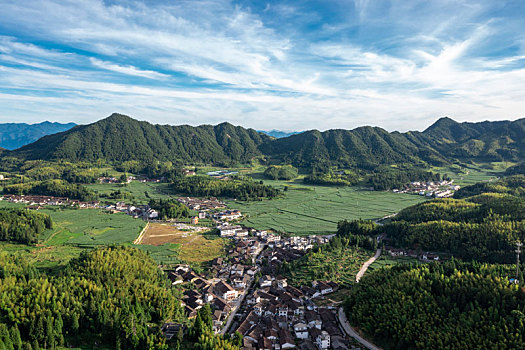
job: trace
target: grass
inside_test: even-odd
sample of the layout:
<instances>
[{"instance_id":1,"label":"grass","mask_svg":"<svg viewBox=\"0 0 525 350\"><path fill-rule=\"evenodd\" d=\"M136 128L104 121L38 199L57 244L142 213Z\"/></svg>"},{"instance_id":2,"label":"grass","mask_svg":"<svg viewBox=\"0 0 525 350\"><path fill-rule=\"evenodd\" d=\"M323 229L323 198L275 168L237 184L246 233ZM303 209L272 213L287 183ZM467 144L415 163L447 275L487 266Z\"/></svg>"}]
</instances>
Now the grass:
<instances>
[{"instance_id":1,"label":"grass","mask_svg":"<svg viewBox=\"0 0 525 350\"><path fill-rule=\"evenodd\" d=\"M173 265L183 263L180 259L180 244L167 243L167 244L157 246L149 245L133 245L133 247L137 248L146 252L160 265Z\"/></svg>"},{"instance_id":2,"label":"grass","mask_svg":"<svg viewBox=\"0 0 525 350\"><path fill-rule=\"evenodd\" d=\"M491 163L475 164L470 164L462 166L455 165L448 167L435 167L430 170L443 174L448 174L453 179L455 184L462 186L466 186L481 182L493 181L504 174L501 174L510 166L514 165L514 163L504 162L495 162Z\"/></svg>"},{"instance_id":3,"label":"grass","mask_svg":"<svg viewBox=\"0 0 525 350\"><path fill-rule=\"evenodd\" d=\"M242 224L256 228L296 234L315 234L330 233L336 231L338 221L345 219L377 219L395 213L404 208L426 200L420 196L379 191L371 191L357 187L328 187L298 184L293 182L275 181L266 180L265 183L282 188L287 185L288 189L284 194L284 198L254 202L229 201L227 206L241 210L246 217Z\"/></svg>"},{"instance_id":4,"label":"grass","mask_svg":"<svg viewBox=\"0 0 525 350\"><path fill-rule=\"evenodd\" d=\"M305 285L310 285L313 280L329 280L337 282L343 287L350 287L355 281L355 276L365 261L367 261L373 254L372 252L361 248L357 249L354 247L347 247L341 250L335 250L315 252L310 252L303 257L293 262L290 266L290 271L287 275L290 284L298 286Z\"/></svg>"},{"instance_id":5,"label":"grass","mask_svg":"<svg viewBox=\"0 0 525 350\"><path fill-rule=\"evenodd\" d=\"M97 209L68 209L46 208L39 211L50 215L52 219L54 227L50 230L46 230L40 237L44 244L48 246L70 245L83 246L94 246L112 244L124 244L132 242L143 228L146 224L141 220L135 219L123 213L117 213L111 214L105 211Z\"/></svg>"},{"instance_id":6,"label":"grass","mask_svg":"<svg viewBox=\"0 0 525 350\"><path fill-rule=\"evenodd\" d=\"M392 257L388 255L381 255L378 259L371 264L367 270L367 273L384 267L388 267L393 266L399 264L411 264L413 263L418 264L423 263L416 258L403 256L397 257Z\"/></svg>"}]
</instances>

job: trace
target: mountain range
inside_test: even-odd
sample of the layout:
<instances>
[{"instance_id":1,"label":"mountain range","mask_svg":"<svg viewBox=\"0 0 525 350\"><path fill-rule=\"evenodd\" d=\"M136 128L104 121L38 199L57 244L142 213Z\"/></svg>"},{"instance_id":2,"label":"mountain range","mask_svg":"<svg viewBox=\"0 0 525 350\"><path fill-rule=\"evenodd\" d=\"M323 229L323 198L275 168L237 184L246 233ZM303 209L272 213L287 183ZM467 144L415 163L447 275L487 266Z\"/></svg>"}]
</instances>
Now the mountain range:
<instances>
[{"instance_id":1,"label":"mountain range","mask_svg":"<svg viewBox=\"0 0 525 350\"><path fill-rule=\"evenodd\" d=\"M424 131L398 132L389 132L381 128L365 126L350 130L338 129L323 131L312 130L281 138L275 138L254 130L228 124L189 126L156 125L143 121L138 121L122 114L113 114L106 118L88 125L79 125L65 131L45 136L34 142L13 151L4 151L4 155L28 159L64 159L72 161L104 159L115 162L130 160L146 161L151 160L169 161L186 164L203 164L230 165L234 163L247 163L255 157L265 157L273 163L290 163L296 166L307 168L320 164L371 169L381 165L390 165L403 163L440 165L456 161L523 161L525 157L525 120L470 123L459 123L449 118L441 118Z\"/></svg>"},{"instance_id":2,"label":"mountain range","mask_svg":"<svg viewBox=\"0 0 525 350\"><path fill-rule=\"evenodd\" d=\"M269 131L259 130L257 131L263 133L276 138L282 138L297 134L302 133L300 132L289 132L273 129Z\"/></svg>"},{"instance_id":3,"label":"mountain range","mask_svg":"<svg viewBox=\"0 0 525 350\"><path fill-rule=\"evenodd\" d=\"M53 134L68 130L75 126L75 123L69 123L65 124L46 121L38 124L16 123L0 123L0 147L12 150L33 142L46 135Z\"/></svg>"}]
</instances>

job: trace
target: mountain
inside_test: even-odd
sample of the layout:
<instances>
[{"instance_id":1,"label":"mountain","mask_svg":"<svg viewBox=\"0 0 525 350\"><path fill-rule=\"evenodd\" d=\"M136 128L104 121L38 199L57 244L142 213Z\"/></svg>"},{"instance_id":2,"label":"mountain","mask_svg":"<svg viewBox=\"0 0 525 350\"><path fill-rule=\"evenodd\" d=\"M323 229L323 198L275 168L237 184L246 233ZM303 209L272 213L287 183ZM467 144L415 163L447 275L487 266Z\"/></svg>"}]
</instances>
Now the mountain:
<instances>
[{"instance_id":1,"label":"mountain","mask_svg":"<svg viewBox=\"0 0 525 350\"><path fill-rule=\"evenodd\" d=\"M282 138L290 136L301 133L302 132L287 132L273 129L273 130L268 131L258 130L258 132L263 133L267 135L271 136L275 138Z\"/></svg>"},{"instance_id":2,"label":"mountain","mask_svg":"<svg viewBox=\"0 0 525 350\"><path fill-rule=\"evenodd\" d=\"M396 132L391 133L378 127L360 127L353 130L338 129L321 132L314 130L284 138L274 140L261 146L263 153L282 162L288 162L298 166L308 167L314 164L322 163L344 167L354 166L371 169L379 165L407 163L416 163L427 162L439 164L446 162L444 158L431 148L417 145L409 141L404 134Z\"/></svg>"},{"instance_id":3,"label":"mountain","mask_svg":"<svg viewBox=\"0 0 525 350\"><path fill-rule=\"evenodd\" d=\"M464 160L491 161L523 161L525 158L525 119L520 119L513 121L497 121L491 122L487 121L475 123L468 122L458 123L449 118L441 118L435 123L423 132L425 143L450 158L455 158Z\"/></svg>"},{"instance_id":4,"label":"mountain","mask_svg":"<svg viewBox=\"0 0 525 350\"><path fill-rule=\"evenodd\" d=\"M113 161L138 160L142 161L157 160L184 163L230 164L234 162L249 162L253 157L261 155L258 146L270 140L269 136L258 133L254 130L234 126L228 123L223 123L215 126L203 125L196 127L185 125L176 126L164 125L154 125L144 121L138 121L122 114L113 114L107 118L88 125L80 125L64 132L46 136L33 143L9 153L26 159L66 159L72 161L86 160L91 161L102 159Z\"/></svg>"},{"instance_id":5,"label":"mountain","mask_svg":"<svg viewBox=\"0 0 525 350\"><path fill-rule=\"evenodd\" d=\"M71 123L64 124L46 121L38 124L16 123L0 123L0 147L12 150L33 142L46 135L52 134L68 130L75 126L77 124Z\"/></svg>"},{"instance_id":6,"label":"mountain","mask_svg":"<svg viewBox=\"0 0 525 350\"><path fill-rule=\"evenodd\" d=\"M350 130L337 129L324 131L312 130L281 138L271 137L263 133L226 123L215 125L187 126L155 125L118 114L114 114L109 117L88 125L81 125L60 133L46 136L33 143L10 152L1 153L27 159L66 159L71 161L104 159L110 161L138 160L143 161L152 160L171 161L181 163L200 163L222 165L230 165L236 162L245 163L258 156L265 156L273 163L289 163L299 167L309 168L320 166L356 167L371 170L383 165L411 164L416 165L441 165L456 161L525 161L525 120L472 123L459 123L449 118L441 118L423 132L413 131L404 133L387 131L381 128L365 126Z\"/></svg>"}]
</instances>

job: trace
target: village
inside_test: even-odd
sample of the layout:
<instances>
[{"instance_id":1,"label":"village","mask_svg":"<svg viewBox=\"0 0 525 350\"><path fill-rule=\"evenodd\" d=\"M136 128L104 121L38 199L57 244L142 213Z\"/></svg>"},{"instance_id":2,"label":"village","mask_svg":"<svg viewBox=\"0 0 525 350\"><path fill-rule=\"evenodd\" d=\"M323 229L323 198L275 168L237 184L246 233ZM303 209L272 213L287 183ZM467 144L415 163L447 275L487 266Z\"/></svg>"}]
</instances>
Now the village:
<instances>
[{"instance_id":1,"label":"village","mask_svg":"<svg viewBox=\"0 0 525 350\"><path fill-rule=\"evenodd\" d=\"M428 197L439 198L445 198L452 197L455 191L460 189L460 185L454 185L454 180L453 179L449 181L444 180L432 182L412 182L400 189L394 189L393 192L396 193L404 193L415 194Z\"/></svg>"},{"instance_id":2,"label":"village","mask_svg":"<svg viewBox=\"0 0 525 350\"><path fill-rule=\"evenodd\" d=\"M287 283L287 279L280 274L281 265L300 258L315 246L328 243L332 236L303 236L285 237L276 233L246 228L232 223L243 216L238 210L227 210L209 215L216 220L219 236L232 239L232 245L225 258L215 258L205 272L197 273L188 265L179 265L166 272L174 288L179 288L184 292L183 306L188 317L192 319L205 304L211 304L213 315L213 330L221 334L240 332L243 336L243 349L355 349L340 326L336 314L336 305L320 307L316 303L338 289L338 284L332 281L315 281L309 286L292 286ZM182 325L166 324L162 329L169 340Z\"/></svg>"}]
</instances>

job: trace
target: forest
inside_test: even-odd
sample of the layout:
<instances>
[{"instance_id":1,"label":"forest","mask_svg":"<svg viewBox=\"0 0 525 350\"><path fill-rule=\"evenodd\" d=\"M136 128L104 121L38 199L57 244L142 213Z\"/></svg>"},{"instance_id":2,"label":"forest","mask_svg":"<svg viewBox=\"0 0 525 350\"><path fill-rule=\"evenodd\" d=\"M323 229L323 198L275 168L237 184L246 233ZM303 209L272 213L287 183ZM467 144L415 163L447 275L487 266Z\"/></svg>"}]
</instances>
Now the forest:
<instances>
[{"instance_id":1,"label":"forest","mask_svg":"<svg viewBox=\"0 0 525 350\"><path fill-rule=\"evenodd\" d=\"M368 185L376 190L387 190L398 189L414 181L440 181L441 177L440 174L427 171L411 167L396 168L386 167L378 167L369 177L366 185Z\"/></svg>"},{"instance_id":2,"label":"forest","mask_svg":"<svg viewBox=\"0 0 525 350\"><path fill-rule=\"evenodd\" d=\"M176 193L192 196L215 197L227 197L242 200L260 200L264 198L275 198L281 194L280 190L268 185L264 185L262 182L257 182L247 177L237 178L233 178L229 180L221 180L206 176L191 176L178 179L170 184L170 188Z\"/></svg>"},{"instance_id":3,"label":"forest","mask_svg":"<svg viewBox=\"0 0 525 350\"><path fill-rule=\"evenodd\" d=\"M51 229L53 226L50 216L42 213L25 209L16 208L0 208L0 241L11 241L26 244L33 244L37 242L39 235L46 229Z\"/></svg>"},{"instance_id":4,"label":"forest","mask_svg":"<svg viewBox=\"0 0 525 350\"><path fill-rule=\"evenodd\" d=\"M478 263L466 263L453 260L442 264L404 265L400 264L390 268L379 269L367 274L351 290L344 304L345 310L352 325L356 326L378 345L387 349L525 349L525 289L516 284L509 282L509 278L514 277L515 265L490 265ZM522 280L523 271L519 272Z\"/></svg>"},{"instance_id":5,"label":"forest","mask_svg":"<svg viewBox=\"0 0 525 350\"><path fill-rule=\"evenodd\" d=\"M328 171L322 172L314 172L306 176L303 180L304 184L309 184L327 186L349 186L354 185L358 183L360 179L356 173L349 170L343 170L337 171L330 168Z\"/></svg>"},{"instance_id":6,"label":"forest","mask_svg":"<svg viewBox=\"0 0 525 350\"><path fill-rule=\"evenodd\" d=\"M273 165L269 167L264 171L264 176L269 179L274 180L292 180L298 176L298 172L297 168L296 168L291 165L283 165L281 166L277 165Z\"/></svg>"},{"instance_id":7,"label":"forest","mask_svg":"<svg viewBox=\"0 0 525 350\"><path fill-rule=\"evenodd\" d=\"M188 327L188 334L193 335L193 349L238 349L238 338L233 340L215 336L210 330L208 313L203 312L193 324L187 320L180 305L181 295L174 289L169 288L166 278L156 264L146 253L133 248L111 247L84 252L78 259L73 260L58 274L49 276L37 270L20 257L0 251L0 349L31 349L67 347L89 344L104 344L115 349L168 349L169 345L159 329L165 321L180 323ZM204 323L197 321L205 317Z\"/></svg>"},{"instance_id":8,"label":"forest","mask_svg":"<svg viewBox=\"0 0 525 350\"><path fill-rule=\"evenodd\" d=\"M26 195L30 194L33 195L40 195L60 197L65 197L82 201L90 201L94 200L98 197L95 192L82 185L69 183L67 181L55 179L57 180L36 181L7 185L3 188L3 194Z\"/></svg>"},{"instance_id":9,"label":"forest","mask_svg":"<svg viewBox=\"0 0 525 350\"><path fill-rule=\"evenodd\" d=\"M164 200L162 199L150 199L149 206L153 209L157 210L159 214L159 219L164 220L169 219L173 219L184 218L189 216L190 212L187 206L175 200L171 199Z\"/></svg>"},{"instance_id":10,"label":"forest","mask_svg":"<svg viewBox=\"0 0 525 350\"><path fill-rule=\"evenodd\" d=\"M367 221L339 222L338 233L347 232L357 235L376 236L386 232L387 237L386 242L392 245L414 249L449 253L461 259L495 263L511 263L515 260L514 247L517 240L525 241L525 200L522 194L525 176L511 176L489 184L485 183L468 186L458 191L460 199L451 198L439 199L421 203L401 210L391 221L382 226Z\"/></svg>"}]
</instances>

